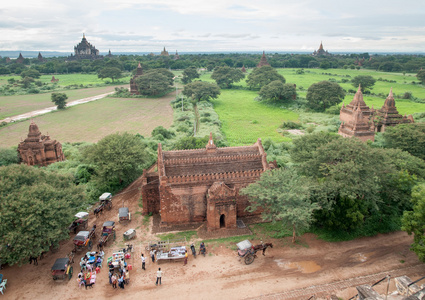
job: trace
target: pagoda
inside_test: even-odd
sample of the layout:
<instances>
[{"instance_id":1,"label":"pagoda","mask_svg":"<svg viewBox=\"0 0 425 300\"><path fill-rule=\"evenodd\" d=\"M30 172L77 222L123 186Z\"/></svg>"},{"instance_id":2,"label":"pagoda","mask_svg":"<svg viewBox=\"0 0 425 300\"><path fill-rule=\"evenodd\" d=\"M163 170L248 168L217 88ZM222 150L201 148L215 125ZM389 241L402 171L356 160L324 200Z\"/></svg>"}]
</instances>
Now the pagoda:
<instances>
[{"instance_id":1,"label":"pagoda","mask_svg":"<svg viewBox=\"0 0 425 300\"><path fill-rule=\"evenodd\" d=\"M259 68L263 66L270 66L270 64L269 64L265 55L265 51L264 50L261 58L260 61L257 66Z\"/></svg>"},{"instance_id":2,"label":"pagoda","mask_svg":"<svg viewBox=\"0 0 425 300\"><path fill-rule=\"evenodd\" d=\"M37 125L32 121L29 127L29 132L27 138L19 144L17 149L22 163L32 166L33 165L47 166L48 165L60 161L64 161L65 159L62 149L61 143L55 140L51 140L48 134L46 135L42 135Z\"/></svg>"},{"instance_id":3,"label":"pagoda","mask_svg":"<svg viewBox=\"0 0 425 300\"><path fill-rule=\"evenodd\" d=\"M315 50L312 55L315 56L328 56L330 55L327 50L326 52L323 47L322 40L319 47L319 49L317 51Z\"/></svg>"},{"instance_id":4,"label":"pagoda","mask_svg":"<svg viewBox=\"0 0 425 300\"><path fill-rule=\"evenodd\" d=\"M353 99L346 107L344 104L340 111L340 120L343 122L348 122L352 120L355 110L359 107L362 113L362 114L365 118L369 118L370 117L372 113L371 109L367 106L363 99L363 95L361 91L361 87L359 84L359 87Z\"/></svg>"},{"instance_id":5,"label":"pagoda","mask_svg":"<svg viewBox=\"0 0 425 300\"><path fill-rule=\"evenodd\" d=\"M358 137L361 141L365 142L368 140L374 141L374 137L375 135L373 122L369 123L369 119L364 117L359 102L354 110L352 115L352 119L347 122L342 122L338 131L338 135L339 134L344 137Z\"/></svg>"},{"instance_id":6,"label":"pagoda","mask_svg":"<svg viewBox=\"0 0 425 300\"><path fill-rule=\"evenodd\" d=\"M44 59L40 52L39 51L38 58L37 56L38 61L43 62L44 60Z\"/></svg>"},{"instance_id":7,"label":"pagoda","mask_svg":"<svg viewBox=\"0 0 425 300\"><path fill-rule=\"evenodd\" d=\"M164 48L160 55L163 56L169 56L169 54L167 50L165 48L164 46Z\"/></svg>"},{"instance_id":8,"label":"pagoda","mask_svg":"<svg viewBox=\"0 0 425 300\"><path fill-rule=\"evenodd\" d=\"M174 60L176 60L180 59L179 55L176 49L176 53L174 57Z\"/></svg>"},{"instance_id":9,"label":"pagoda","mask_svg":"<svg viewBox=\"0 0 425 300\"><path fill-rule=\"evenodd\" d=\"M92 60L97 59L103 59L103 55L99 55L99 50L89 43L85 37L85 35L83 32L83 37L81 41L78 45L74 47L74 55L69 56L67 60L73 60L88 59Z\"/></svg>"},{"instance_id":10,"label":"pagoda","mask_svg":"<svg viewBox=\"0 0 425 300\"><path fill-rule=\"evenodd\" d=\"M130 94L135 95L140 95L139 91L138 91L136 83L136 79L142 75L143 75L143 70L141 65L140 63L140 61L136 70L136 74L130 79Z\"/></svg>"},{"instance_id":11,"label":"pagoda","mask_svg":"<svg viewBox=\"0 0 425 300\"><path fill-rule=\"evenodd\" d=\"M246 67L245 69L244 64L241 70L243 73L246 73Z\"/></svg>"},{"instance_id":12,"label":"pagoda","mask_svg":"<svg viewBox=\"0 0 425 300\"><path fill-rule=\"evenodd\" d=\"M20 52L18 59L17 57L16 61L17 63L21 63L21 65L24 61L24 58Z\"/></svg>"}]
</instances>

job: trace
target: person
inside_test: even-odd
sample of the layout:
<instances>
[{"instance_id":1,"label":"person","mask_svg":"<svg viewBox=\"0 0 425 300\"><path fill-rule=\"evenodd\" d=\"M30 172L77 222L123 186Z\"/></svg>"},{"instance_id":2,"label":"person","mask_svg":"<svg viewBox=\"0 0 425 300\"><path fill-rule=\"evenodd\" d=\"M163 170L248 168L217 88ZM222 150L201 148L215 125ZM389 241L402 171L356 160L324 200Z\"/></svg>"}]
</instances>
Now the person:
<instances>
[{"instance_id":1,"label":"person","mask_svg":"<svg viewBox=\"0 0 425 300\"><path fill-rule=\"evenodd\" d=\"M105 253L104 252L102 248L99 253L99 256L103 259Z\"/></svg>"},{"instance_id":2,"label":"person","mask_svg":"<svg viewBox=\"0 0 425 300\"><path fill-rule=\"evenodd\" d=\"M161 286L162 272L160 267L157 272L157 276L156 285L158 285L158 281Z\"/></svg>"},{"instance_id":3,"label":"person","mask_svg":"<svg viewBox=\"0 0 425 300\"><path fill-rule=\"evenodd\" d=\"M82 287L80 286L84 284L83 280L83 276L81 272L79 275L78 273L77 283L78 281L79 288L80 288Z\"/></svg>"},{"instance_id":4,"label":"person","mask_svg":"<svg viewBox=\"0 0 425 300\"><path fill-rule=\"evenodd\" d=\"M185 250L184 265L187 265L188 258L188 254L187 250Z\"/></svg>"},{"instance_id":5,"label":"person","mask_svg":"<svg viewBox=\"0 0 425 300\"><path fill-rule=\"evenodd\" d=\"M146 270L145 267L146 258L145 258L143 253L141 254L142 268L144 270Z\"/></svg>"},{"instance_id":6,"label":"person","mask_svg":"<svg viewBox=\"0 0 425 300\"><path fill-rule=\"evenodd\" d=\"M111 278L112 284L112 286L115 290L117 287L117 281L118 283L117 277L114 273Z\"/></svg>"},{"instance_id":7,"label":"person","mask_svg":"<svg viewBox=\"0 0 425 300\"><path fill-rule=\"evenodd\" d=\"M121 289L124 289L124 275L120 275L122 276L118 279L118 284Z\"/></svg>"},{"instance_id":8,"label":"person","mask_svg":"<svg viewBox=\"0 0 425 300\"><path fill-rule=\"evenodd\" d=\"M151 260L152 258L152 263L156 262L155 261L155 251L152 249L150 252Z\"/></svg>"},{"instance_id":9,"label":"person","mask_svg":"<svg viewBox=\"0 0 425 300\"><path fill-rule=\"evenodd\" d=\"M112 284L112 278L113 274L111 270L110 270L108 275L109 279L109 284Z\"/></svg>"},{"instance_id":10,"label":"person","mask_svg":"<svg viewBox=\"0 0 425 300\"><path fill-rule=\"evenodd\" d=\"M102 264L102 260L100 256L99 255L96 261L95 266L98 267Z\"/></svg>"},{"instance_id":11,"label":"person","mask_svg":"<svg viewBox=\"0 0 425 300\"><path fill-rule=\"evenodd\" d=\"M199 254L203 254L205 256L206 249L205 246L204 242L201 242L200 247Z\"/></svg>"}]
</instances>

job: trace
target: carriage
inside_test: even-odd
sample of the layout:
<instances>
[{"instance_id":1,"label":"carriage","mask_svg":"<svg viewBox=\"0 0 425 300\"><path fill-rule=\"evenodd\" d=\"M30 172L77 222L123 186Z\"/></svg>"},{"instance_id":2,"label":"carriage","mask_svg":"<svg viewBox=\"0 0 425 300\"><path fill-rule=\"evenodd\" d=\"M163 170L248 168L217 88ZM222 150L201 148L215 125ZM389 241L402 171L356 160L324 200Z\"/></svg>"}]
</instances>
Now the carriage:
<instances>
[{"instance_id":1,"label":"carriage","mask_svg":"<svg viewBox=\"0 0 425 300\"><path fill-rule=\"evenodd\" d=\"M115 228L115 222L113 221L107 221L103 223L102 232L102 234L98 242L97 248L100 249L102 249L106 244L108 240L109 240L112 236L114 241L116 237Z\"/></svg>"},{"instance_id":2,"label":"carriage","mask_svg":"<svg viewBox=\"0 0 425 300\"><path fill-rule=\"evenodd\" d=\"M105 192L107 193L103 193L99 198L100 205L103 205L103 207L109 210L111 210L112 206L112 195L113 194Z\"/></svg>"},{"instance_id":3,"label":"carriage","mask_svg":"<svg viewBox=\"0 0 425 300\"><path fill-rule=\"evenodd\" d=\"M135 237L136 235L136 230L134 229L130 229L128 230L123 234L124 240L129 240Z\"/></svg>"},{"instance_id":4,"label":"carriage","mask_svg":"<svg viewBox=\"0 0 425 300\"><path fill-rule=\"evenodd\" d=\"M131 214L128 207L122 207L120 208L119 209L119 215L118 213L119 219L119 223L127 221L127 222L131 222Z\"/></svg>"},{"instance_id":5,"label":"carriage","mask_svg":"<svg viewBox=\"0 0 425 300\"><path fill-rule=\"evenodd\" d=\"M95 232L96 227L94 225L93 228L89 231L81 231L75 236L73 241L74 245L74 251L81 250L82 248L87 246L87 249L90 251L92 249L93 243L92 239L94 239L96 235Z\"/></svg>"},{"instance_id":6,"label":"carriage","mask_svg":"<svg viewBox=\"0 0 425 300\"><path fill-rule=\"evenodd\" d=\"M237 244L238 254L239 258L244 260L245 264L248 265L252 263L256 257L257 257L256 252L261 250L263 255L264 256L265 256L265 252L268 247L273 248L273 244L271 243L265 243L261 242L261 244L254 246L252 244L249 240L245 240Z\"/></svg>"},{"instance_id":7,"label":"carriage","mask_svg":"<svg viewBox=\"0 0 425 300\"><path fill-rule=\"evenodd\" d=\"M66 279L70 280L72 276L73 272L73 268L70 264L70 262L68 258L60 258L55 261L55 262L51 269L52 275L53 280L57 280L60 279L64 280Z\"/></svg>"},{"instance_id":8,"label":"carriage","mask_svg":"<svg viewBox=\"0 0 425 300\"><path fill-rule=\"evenodd\" d=\"M74 220L68 228L69 232L74 232L74 234L77 233L77 230L87 229L88 225L88 215L90 215L86 212L79 212L74 216L75 218Z\"/></svg>"}]
</instances>

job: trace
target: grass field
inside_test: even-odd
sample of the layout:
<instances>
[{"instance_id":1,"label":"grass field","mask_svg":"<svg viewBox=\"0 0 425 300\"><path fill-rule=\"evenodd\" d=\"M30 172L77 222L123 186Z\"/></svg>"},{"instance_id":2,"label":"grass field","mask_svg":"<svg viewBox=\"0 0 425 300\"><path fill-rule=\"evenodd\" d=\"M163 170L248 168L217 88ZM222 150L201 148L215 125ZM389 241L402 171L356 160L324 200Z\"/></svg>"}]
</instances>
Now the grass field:
<instances>
[{"instance_id":1,"label":"grass field","mask_svg":"<svg viewBox=\"0 0 425 300\"><path fill-rule=\"evenodd\" d=\"M282 124L284 120L290 120L294 121L298 120L298 114L287 110L269 106L254 100L258 92L243 90L222 90L220 95L217 99L213 101L214 107L219 116L222 123L222 129L230 145L234 146L252 144L256 142L258 138L265 139L270 138L276 141L282 141L289 140L277 132L277 128Z\"/></svg>"},{"instance_id":2,"label":"grass field","mask_svg":"<svg viewBox=\"0 0 425 300\"><path fill-rule=\"evenodd\" d=\"M121 98L106 98L92 102L71 107L61 111L57 111L33 118L43 135L49 133L50 137L61 142L96 142L105 136L112 133L119 132L139 133L144 136L149 136L154 128L161 125L167 128L171 126L173 118L173 112L169 102L175 97L174 92L164 97L157 99L153 99L133 98L129 99ZM27 137L30 120L26 121L14 123L0 128L0 140L3 147L17 146L22 139Z\"/></svg>"},{"instance_id":3,"label":"grass field","mask_svg":"<svg viewBox=\"0 0 425 300\"><path fill-rule=\"evenodd\" d=\"M52 106L56 106L51 101L51 93L44 94L19 95L9 96L0 96L0 120L9 117ZM99 87L82 89L70 90L63 91L68 97L67 102L83 98L89 97L114 91L115 86L106 86L104 87Z\"/></svg>"}]
</instances>

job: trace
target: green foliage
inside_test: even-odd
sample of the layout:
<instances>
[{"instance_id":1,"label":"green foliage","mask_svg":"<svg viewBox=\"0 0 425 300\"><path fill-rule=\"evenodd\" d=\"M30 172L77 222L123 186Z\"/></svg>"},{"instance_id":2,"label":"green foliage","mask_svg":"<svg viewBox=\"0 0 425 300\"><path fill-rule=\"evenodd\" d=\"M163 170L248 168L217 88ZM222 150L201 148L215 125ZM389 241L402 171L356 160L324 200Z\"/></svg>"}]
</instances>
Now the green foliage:
<instances>
[{"instance_id":1,"label":"green foliage","mask_svg":"<svg viewBox=\"0 0 425 300\"><path fill-rule=\"evenodd\" d=\"M265 172L258 181L241 190L241 194L246 195L250 198L250 206L246 209L251 212L260 208L263 209L262 216L264 220L277 221L282 222L284 227L289 228L293 230L293 242L295 242L296 232L309 227L313 220L312 215L313 211L318 210L320 206L316 203L312 203L309 198L309 188L310 184L308 180L304 177L299 176L293 168L280 168Z\"/></svg>"},{"instance_id":2,"label":"green foliage","mask_svg":"<svg viewBox=\"0 0 425 300\"><path fill-rule=\"evenodd\" d=\"M278 73L275 69L270 66L263 66L259 68L256 68L248 75L247 84L250 88L261 88L266 85L273 81L279 80L283 83L287 82L286 81L284 77Z\"/></svg>"},{"instance_id":3,"label":"green foliage","mask_svg":"<svg viewBox=\"0 0 425 300\"><path fill-rule=\"evenodd\" d=\"M221 88L231 88L231 87L234 82L238 82L243 79L245 78L245 76L243 72L239 69L231 68L228 66L221 66L215 68L212 75L211 76Z\"/></svg>"},{"instance_id":4,"label":"green foliage","mask_svg":"<svg viewBox=\"0 0 425 300\"><path fill-rule=\"evenodd\" d=\"M220 94L220 89L217 84L213 83L206 82L200 81L196 81L190 83L185 86L183 92L182 92L184 96L190 97L196 102L198 102L202 100L204 100L208 101L208 100L217 98Z\"/></svg>"},{"instance_id":5,"label":"green foliage","mask_svg":"<svg viewBox=\"0 0 425 300\"><path fill-rule=\"evenodd\" d=\"M151 134L152 137L155 137L161 134L162 138L169 139L173 138L175 135L175 133L166 129L162 126L157 126L159 127L154 128Z\"/></svg>"},{"instance_id":6,"label":"green foliage","mask_svg":"<svg viewBox=\"0 0 425 300\"><path fill-rule=\"evenodd\" d=\"M351 80L353 86L356 88L360 86L362 93L363 93L367 90L372 88L374 85L376 81L372 76L368 75L358 75Z\"/></svg>"},{"instance_id":7,"label":"green foliage","mask_svg":"<svg viewBox=\"0 0 425 300\"><path fill-rule=\"evenodd\" d=\"M423 84L425 84L425 70L420 70L417 74L416 76L419 81Z\"/></svg>"},{"instance_id":8,"label":"green foliage","mask_svg":"<svg viewBox=\"0 0 425 300\"><path fill-rule=\"evenodd\" d=\"M284 102L288 101L293 100L296 98L296 87L292 84L287 84L281 83L283 82L279 80L275 80L266 85L262 87L259 93L259 94L262 99L269 100L280 103L280 102Z\"/></svg>"},{"instance_id":9,"label":"green foliage","mask_svg":"<svg viewBox=\"0 0 425 300\"><path fill-rule=\"evenodd\" d=\"M425 123L413 123L411 124L401 124L394 127L387 127L385 132L383 133L384 143L385 147L390 148L397 148L408 152L413 155L422 159L425 159Z\"/></svg>"},{"instance_id":10,"label":"green foliage","mask_svg":"<svg viewBox=\"0 0 425 300\"><path fill-rule=\"evenodd\" d=\"M404 212L402 220L402 230L406 231L409 235L414 234L414 241L411 246L411 250L415 252L419 259L423 262L425 262L425 184L421 184L416 186L412 193L412 197L411 199L413 206L413 210Z\"/></svg>"},{"instance_id":11,"label":"green foliage","mask_svg":"<svg viewBox=\"0 0 425 300\"><path fill-rule=\"evenodd\" d=\"M308 89L307 93L306 98L308 102L308 106L312 109L318 111L324 111L328 108L334 105L341 103L345 96L345 92L338 83L331 82L327 81L322 81L311 85Z\"/></svg>"},{"instance_id":12,"label":"green foliage","mask_svg":"<svg viewBox=\"0 0 425 300\"><path fill-rule=\"evenodd\" d=\"M17 150L16 149L8 148L0 148L0 167L3 166L7 166L12 164L16 164L20 161Z\"/></svg>"},{"instance_id":13,"label":"green foliage","mask_svg":"<svg viewBox=\"0 0 425 300\"><path fill-rule=\"evenodd\" d=\"M100 69L98 73L98 78L102 79L107 78L111 78L112 82L113 82L117 79L122 78L123 76L121 69L116 67L107 67Z\"/></svg>"},{"instance_id":14,"label":"green foliage","mask_svg":"<svg viewBox=\"0 0 425 300\"><path fill-rule=\"evenodd\" d=\"M165 69L155 69L147 71L142 75L135 79L136 84L139 91L141 95L156 96L169 90L173 83L173 79L174 75L173 73Z\"/></svg>"},{"instance_id":15,"label":"green foliage","mask_svg":"<svg viewBox=\"0 0 425 300\"><path fill-rule=\"evenodd\" d=\"M73 216L85 201L85 196L82 188L74 185L72 177L61 175L41 169L24 165L12 165L0 168L0 211L1 215L0 234L2 245L0 249L0 255L3 263L14 264L21 264L27 260L29 256L37 257L43 252L49 250L50 246L58 247L60 241L69 237L67 228Z\"/></svg>"},{"instance_id":16,"label":"green foliage","mask_svg":"<svg viewBox=\"0 0 425 300\"><path fill-rule=\"evenodd\" d=\"M21 72L20 76L23 78L28 77L34 78L36 79L40 78L41 75L40 72L35 69L28 69L26 70Z\"/></svg>"},{"instance_id":17,"label":"green foliage","mask_svg":"<svg viewBox=\"0 0 425 300\"><path fill-rule=\"evenodd\" d=\"M56 93L56 92L51 94L51 100L56 104L58 109L65 109L66 105L66 101L68 98L68 96L64 93Z\"/></svg>"},{"instance_id":18,"label":"green foliage","mask_svg":"<svg viewBox=\"0 0 425 300\"><path fill-rule=\"evenodd\" d=\"M196 67L195 67L192 66L187 68L183 71L183 75L182 82L185 84L192 82L192 80L200 77L200 75L197 71Z\"/></svg>"}]
</instances>

